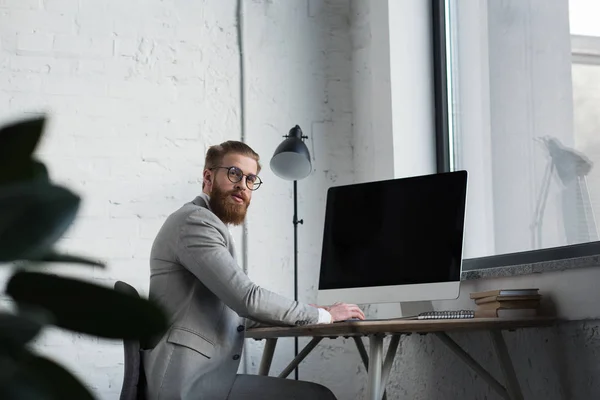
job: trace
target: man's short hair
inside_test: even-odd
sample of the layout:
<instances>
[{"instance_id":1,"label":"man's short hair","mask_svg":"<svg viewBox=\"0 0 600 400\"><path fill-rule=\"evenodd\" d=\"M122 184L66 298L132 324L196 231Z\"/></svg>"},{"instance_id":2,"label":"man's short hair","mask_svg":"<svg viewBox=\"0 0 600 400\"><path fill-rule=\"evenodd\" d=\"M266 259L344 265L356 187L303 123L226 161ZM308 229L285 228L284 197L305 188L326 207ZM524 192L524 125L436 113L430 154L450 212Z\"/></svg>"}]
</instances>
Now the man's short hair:
<instances>
[{"instance_id":1,"label":"man's short hair","mask_svg":"<svg viewBox=\"0 0 600 400\"><path fill-rule=\"evenodd\" d=\"M228 154L237 154L251 158L255 160L257 164L257 174L261 171L260 156L249 146L243 142L230 140L217 145L210 146L206 154L204 169L209 169L220 166L224 157Z\"/></svg>"}]
</instances>

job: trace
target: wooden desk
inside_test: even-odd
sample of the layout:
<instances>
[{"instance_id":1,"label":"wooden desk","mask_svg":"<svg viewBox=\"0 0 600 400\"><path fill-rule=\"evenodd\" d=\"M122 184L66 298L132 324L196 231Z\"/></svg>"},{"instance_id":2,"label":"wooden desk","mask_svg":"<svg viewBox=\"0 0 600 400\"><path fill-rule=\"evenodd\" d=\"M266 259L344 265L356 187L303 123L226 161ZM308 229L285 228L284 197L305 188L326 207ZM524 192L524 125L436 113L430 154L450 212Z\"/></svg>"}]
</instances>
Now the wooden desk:
<instances>
[{"instance_id":1,"label":"wooden desk","mask_svg":"<svg viewBox=\"0 0 600 400\"><path fill-rule=\"evenodd\" d=\"M526 328L551 326L556 322L555 318L538 317L509 319L505 318L484 318L441 320L384 320L358 321L296 327L273 327L249 329L245 337L258 340L267 339L259 369L259 375L268 375L278 337L314 337L299 353L281 373L278 377L287 377L295 368L316 346L323 338L352 337L368 373L368 400L380 400L385 397L385 389L399 342L402 334L421 333L433 333L462 360L473 369L505 399L522 400L523 396L501 331ZM503 385L446 334L449 332L472 331L479 330L489 331L506 384ZM383 341L386 336L392 336L385 359L383 353ZM369 356L361 338L363 336L369 337Z\"/></svg>"}]
</instances>

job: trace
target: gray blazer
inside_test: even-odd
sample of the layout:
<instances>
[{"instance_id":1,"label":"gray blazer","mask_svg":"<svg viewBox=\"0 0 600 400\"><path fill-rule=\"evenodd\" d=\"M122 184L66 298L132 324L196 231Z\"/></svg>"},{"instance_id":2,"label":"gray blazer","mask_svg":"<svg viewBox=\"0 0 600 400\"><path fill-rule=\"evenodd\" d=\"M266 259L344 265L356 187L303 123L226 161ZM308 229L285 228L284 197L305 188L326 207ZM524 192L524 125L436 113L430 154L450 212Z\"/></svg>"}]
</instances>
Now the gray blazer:
<instances>
[{"instance_id":1,"label":"gray blazer","mask_svg":"<svg viewBox=\"0 0 600 400\"><path fill-rule=\"evenodd\" d=\"M226 399L237 373L244 343L245 329L256 321L273 325L304 325L318 322L318 309L309 305L293 301L262 288L252 282L237 264L231 235L226 225L209 210L207 195L200 195L169 216L160 230L152 247L150 263L150 299L158 302L165 310L171 320L171 326L166 333L142 353L149 400L200 399Z\"/></svg>"}]
</instances>

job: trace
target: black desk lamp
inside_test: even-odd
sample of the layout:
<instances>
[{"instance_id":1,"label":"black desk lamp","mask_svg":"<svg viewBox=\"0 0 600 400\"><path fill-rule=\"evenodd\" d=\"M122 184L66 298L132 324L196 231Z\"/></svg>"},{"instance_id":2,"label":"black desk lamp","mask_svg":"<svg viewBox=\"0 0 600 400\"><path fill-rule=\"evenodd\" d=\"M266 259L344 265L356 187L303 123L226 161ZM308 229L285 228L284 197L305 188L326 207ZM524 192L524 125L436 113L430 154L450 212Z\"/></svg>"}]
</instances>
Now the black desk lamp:
<instances>
[{"instance_id":1,"label":"black desk lamp","mask_svg":"<svg viewBox=\"0 0 600 400\"><path fill-rule=\"evenodd\" d=\"M270 167L274 174L283 179L293 181L293 196L294 212L293 216L294 236L294 300L298 301L298 243L297 234L298 223L302 224L304 220L298 220L297 211L297 181L306 177L311 173L312 169L309 150L303 141L308 136L303 136L301 128L297 125L290 130L288 135L284 136L286 138L276 149L270 163ZM298 354L298 338L295 336L295 358ZM298 366L295 369L295 379L298 380Z\"/></svg>"}]
</instances>

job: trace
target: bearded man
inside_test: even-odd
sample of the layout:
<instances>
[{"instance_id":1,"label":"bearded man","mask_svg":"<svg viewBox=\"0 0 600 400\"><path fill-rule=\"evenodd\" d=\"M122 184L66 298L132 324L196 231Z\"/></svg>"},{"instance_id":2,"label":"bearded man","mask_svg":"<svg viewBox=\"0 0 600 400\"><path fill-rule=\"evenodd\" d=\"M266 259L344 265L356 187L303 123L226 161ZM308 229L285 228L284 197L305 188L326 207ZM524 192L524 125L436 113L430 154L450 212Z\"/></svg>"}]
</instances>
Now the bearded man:
<instances>
[{"instance_id":1,"label":"bearded man","mask_svg":"<svg viewBox=\"0 0 600 400\"><path fill-rule=\"evenodd\" d=\"M151 272L149 297L160 304L170 318L171 324L167 332L143 351L147 398L152 400L241 399L336 399L329 389L313 383L261 376L237 374L247 328L259 323L290 326L333 322L355 318L364 319L364 314L357 305L339 303L326 307L317 307L288 299L258 286L249 279L236 262L233 242L228 226L243 224L254 191L261 187L259 155L243 142L228 141L209 148L206 155L203 176L203 193L169 216L160 230L152 247L150 261Z\"/></svg>"}]
</instances>

